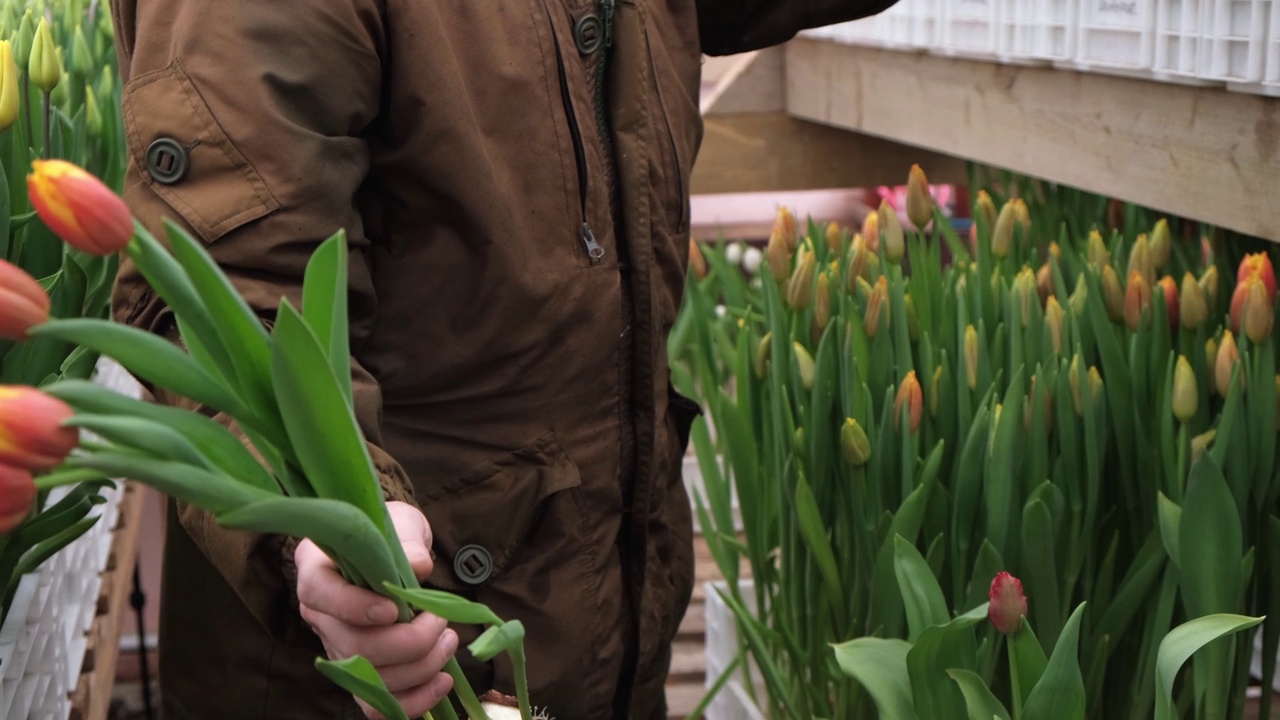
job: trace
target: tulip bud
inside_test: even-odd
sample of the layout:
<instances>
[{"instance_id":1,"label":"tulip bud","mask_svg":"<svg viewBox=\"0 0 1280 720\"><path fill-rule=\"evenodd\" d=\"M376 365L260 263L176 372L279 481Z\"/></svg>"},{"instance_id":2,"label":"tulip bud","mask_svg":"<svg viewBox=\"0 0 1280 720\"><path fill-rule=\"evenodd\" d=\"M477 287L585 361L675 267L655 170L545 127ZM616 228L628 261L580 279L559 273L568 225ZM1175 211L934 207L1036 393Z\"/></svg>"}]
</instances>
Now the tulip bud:
<instances>
[{"instance_id":1,"label":"tulip bud","mask_svg":"<svg viewBox=\"0 0 1280 720\"><path fill-rule=\"evenodd\" d=\"M1192 438L1191 443L1191 461L1190 465L1193 466L1201 459L1208 447L1216 437L1216 429L1211 429L1203 433Z\"/></svg>"},{"instance_id":2,"label":"tulip bud","mask_svg":"<svg viewBox=\"0 0 1280 720\"><path fill-rule=\"evenodd\" d=\"M1083 415L1083 410L1079 372L1079 354L1073 356L1068 373L1068 380L1072 395L1073 403L1077 416Z\"/></svg>"},{"instance_id":3,"label":"tulip bud","mask_svg":"<svg viewBox=\"0 0 1280 720\"><path fill-rule=\"evenodd\" d=\"M1218 272L1216 266L1209 266L1199 279L1199 283L1205 296L1206 301L1211 312L1218 307Z\"/></svg>"},{"instance_id":4,"label":"tulip bud","mask_svg":"<svg viewBox=\"0 0 1280 720\"><path fill-rule=\"evenodd\" d=\"M1051 242L1048 250L1049 256L1052 260L1060 262L1061 260L1061 249L1058 242Z\"/></svg>"},{"instance_id":5,"label":"tulip bud","mask_svg":"<svg viewBox=\"0 0 1280 720\"><path fill-rule=\"evenodd\" d=\"M1051 296L1046 304L1045 313L1045 320L1050 332L1051 341L1054 352L1060 354L1062 350L1063 340L1063 327L1065 312L1055 297Z\"/></svg>"},{"instance_id":6,"label":"tulip bud","mask_svg":"<svg viewBox=\"0 0 1280 720\"><path fill-rule=\"evenodd\" d=\"M764 260L764 255L757 247L747 247L742 254L742 267L748 274L755 275L760 269Z\"/></svg>"},{"instance_id":7,"label":"tulip bud","mask_svg":"<svg viewBox=\"0 0 1280 720\"><path fill-rule=\"evenodd\" d=\"M829 276L825 271L818 274L814 294L814 311L812 321L814 339L819 338L829 323L831 314L830 304Z\"/></svg>"},{"instance_id":8,"label":"tulip bud","mask_svg":"<svg viewBox=\"0 0 1280 720\"><path fill-rule=\"evenodd\" d=\"M13 126L17 121L21 105L20 96L20 84L18 70L9 41L0 41L0 131L6 130Z\"/></svg>"},{"instance_id":9,"label":"tulip bud","mask_svg":"<svg viewBox=\"0 0 1280 720\"><path fill-rule=\"evenodd\" d=\"M1088 375L1091 401L1096 405L1099 402L1104 384L1096 365L1089 368Z\"/></svg>"},{"instance_id":10,"label":"tulip bud","mask_svg":"<svg viewBox=\"0 0 1280 720\"><path fill-rule=\"evenodd\" d=\"M29 7L25 12L18 29L12 38L15 61L20 67L28 67L35 35L35 19L32 11Z\"/></svg>"},{"instance_id":11,"label":"tulip bud","mask_svg":"<svg viewBox=\"0 0 1280 720\"><path fill-rule=\"evenodd\" d=\"M815 364L811 355L805 347L798 342L793 342L797 370L800 377L803 388L807 391L812 389L815 370Z\"/></svg>"},{"instance_id":12,"label":"tulip bud","mask_svg":"<svg viewBox=\"0 0 1280 720\"><path fill-rule=\"evenodd\" d=\"M904 406L908 412L909 424L909 431L913 435L917 432L923 414L923 401L922 390L914 371L909 371L904 378L897 392L894 405L894 417L895 427L901 427L901 419Z\"/></svg>"},{"instance_id":13,"label":"tulip bud","mask_svg":"<svg viewBox=\"0 0 1280 720\"><path fill-rule=\"evenodd\" d=\"M883 321L887 327L889 323L888 307L889 303L887 277L881 276L877 281L868 300L864 320L865 331L869 338L874 338L878 330L883 314Z\"/></svg>"},{"instance_id":14,"label":"tulip bud","mask_svg":"<svg viewBox=\"0 0 1280 720\"><path fill-rule=\"evenodd\" d=\"M856 287L855 291L859 300L865 304L869 302L873 291L873 286L868 282L861 278L856 278L854 283Z\"/></svg>"},{"instance_id":15,"label":"tulip bud","mask_svg":"<svg viewBox=\"0 0 1280 720\"><path fill-rule=\"evenodd\" d=\"M1188 272L1184 274L1181 289L1181 295L1179 300L1180 318L1183 327L1189 330L1197 330L1208 318L1208 308L1203 290L1192 274Z\"/></svg>"},{"instance_id":16,"label":"tulip bud","mask_svg":"<svg viewBox=\"0 0 1280 720\"><path fill-rule=\"evenodd\" d=\"M1196 414L1198 402L1198 392L1195 374L1185 356L1180 355L1175 366L1172 390L1172 407L1174 415L1181 423L1188 423Z\"/></svg>"},{"instance_id":17,"label":"tulip bud","mask_svg":"<svg viewBox=\"0 0 1280 720\"><path fill-rule=\"evenodd\" d=\"M1013 294L1019 305L1022 328L1029 326L1032 307L1038 298L1035 275L1029 267L1024 266L1015 278L1012 290Z\"/></svg>"},{"instance_id":18,"label":"tulip bud","mask_svg":"<svg viewBox=\"0 0 1280 720\"><path fill-rule=\"evenodd\" d=\"M76 165L60 160L36 160L32 162L33 171L27 178L28 193L35 210L50 230L64 241L82 251L97 255L111 255L125 248L133 237L134 225L132 214L122 199L98 179Z\"/></svg>"},{"instance_id":19,"label":"tulip bud","mask_svg":"<svg viewBox=\"0 0 1280 720\"><path fill-rule=\"evenodd\" d=\"M1243 316L1243 325L1246 336L1255 343L1260 344L1268 340L1271 335L1274 319L1274 310L1273 305L1267 298L1267 292L1263 284L1255 278L1251 278L1244 287L1248 287L1248 295L1244 303Z\"/></svg>"},{"instance_id":20,"label":"tulip bud","mask_svg":"<svg viewBox=\"0 0 1280 720\"><path fill-rule=\"evenodd\" d=\"M869 280L878 269L879 259L861 234L854 238L851 251L848 275L852 290L854 280L859 279Z\"/></svg>"},{"instance_id":21,"label":"tulip bud","mask_svg":"<svg viewBox=\"0 0 1280 720\"><path fill-rule=\"evenodd\" d=\"M28 330L47 321L50 311L50 298L38 281L17 266L0 259L0 338L18 341L28 339Z\"/></svg>"},{"instance_id":22,"label":"tulip bud","mask_svg":"<svg viewBox=\"0 0 1280 720\"><path fill-rule=\"evenodd\" d=\"M756 378L759 380L765 380L769 366L771 354L771 333L766 333L761 339L757 345L753 366Z\"/></svg>"},{"instance_id":23,"label":"tulip bud","mask_svg":"<svg viewBox=\"0 0 1280 720\"><path fill-rule=\"evenodd\" d=\"M106 104L105 99L110 98L114 95L115 89L115 74L110 66L104 66L103 71L99 80L97 91ZM20 58L18 63L21 65Z\"/></svg>"},{"instance_id":24,"label":"tulip bud","mask_svg":"<svg viewBox=\"0 0 1280 720\"><path fill-rule=\"evenodd\" d=\"M1262 252L1246 255L1239 266L1236 283L1241 284L1245 282L1247 278L1256 276L1263 284L1266 290L1268 301L1274 304L1277 292L1276 280L1271 260L1266 253Z\"/></svg>"},{"instance_id":25,"label":"tulip bud","mask_svg":"<svg viewBox=\"0 0 1280 720\"><path fill-rule=\"evenodd\" d=\"M789 253L794 253L798 245L798 236L795 218L789 208L782 206L778 208L773 232L781 236L785 241Z\"/></svg>"},{"instance_id":26,"label":"tulip bud","mask_svg":"<svg viewBox=\"0 0 1280 720\"><path fill-rule=\"evenodd\" d=\"M1207 267L1213 264L1214 260L1214 253L1212 243L1208 236L1202 236L1201 241L1201 267Z\"/></svg>"},{"instance_id":27,"label":"tulip bud","mask_svg":"<svg viewBox=\"0 0 1280 720\"><path fill-rule=\"evenodd\" d=\"M1100 233L1096 229L1090 231L1088 239L1088 254L1089 262L1096 268L1100 270L1111 265L1111 255Z\"/></svg>"},{"instance_id":28,"label":"tulip bud","mask_svg":"<svg viewBox=\"0 0 1280 720\"><path fill-rule=\"evenodd\" d=\"M705 278L707 274L707 264L702 252L698 244L695 240L689 239L689 246L688 265L696 280L701 280Z\"/></svg>"},{"instance_id":29,"label":"tulip bud","mask_svg":"<svg viewBox=\"0 0 1280 720\"><path fill-rule=\"evenodd\" d=\"M1150 245L1147 235L1143 234L1138 237L1131 250L1127 270L1131 277L1135 272L1141 275L1149 289L1156 281L1154 264L1151 255Z\"/></svg>"},{"instance_id":30,"label":"tulip bud","mask_svg":"<svg viewBox=\"0 0 1280 720\"><path fill-rule=\"evenodd\" d=\"M85 92L85 117L86 129L90 137L99 138L103 135L103 118L96 99L92 91L92 88L86 85ZM3 96L0 94L0 113L3 113Z\"/></svg>"},{"instance_id":31,"label":"tulip bud","mask_svg":"<svg viewBox=\"0 0 1280 720\"><path fill-rule=\"evenodd\" d=\"M1000 259L1007 257L1012 247L1014 234L1014 226L1017 222L1017 211L1014 201L1008 201L1001 209L992 234L992 251L995 256Z\"/></svg>"},{"instance_id":32,"label":"tulip bud","mask_svg":"<svg viewBox=\"0 0 1280 720\"><path fill-rule=\"evenodd\" d=\"M802 426L796 428L793 435L793 450L796 456L803 459L807 456L807 445L805 441L805 436L804 429Z\"/></svg>"},{"instance_id":33,"label":"tulip bud","mask_svg":"<svg viewBox=\"0 0 1280 720\"><path fill-rule=\"evenodd\" d=\"M1130 274L1124 302L1124 316L1126 324L1130 330L1136 332L1141 325L1142 320L1151 302L1151 288L1139 271L1133 270Z\"/></svg>"},{"instance_id":34,"label":"tulip bud","mask_svg":"<svg viewBox=\"0 0 1280 720\"><path fill-rule=\"evenodd\" d=\"M975 221L974 226L977 226L976 220L979 214L985 219L986 228L989 233L992 232L997 221L997 210L993 201L989 194L984 190L980 190L978 196L976 204Z\"/></svg>"},{"instance_id":35,"label":"tulip bud","mask_svg":"<svg viewBox=\"0 0 1280 720\"><path fill-rule=\"evenodd\" d=\"M878 254L881 235L880 234L880 218L878 213L874 212L868 214L864 219L862 229L860 233L865 240L867 247L874 256Z\"/></svg>"},{"instance_id":36,"label":"tulip bud","mask_svg":"<svg viewBox=\"0 0 1280 720\"><path fill-rule=\"evenodd\" d=\"M930 417L936 418L938 411L938 405L941 389L942 367L939 366L935 368L931 381L929 397L929 403Z\"/></svg>"},{"instance_id":37,"label":"tulip bud","mask_svg":"<svg viewBox=\"0 0 1280 720\"><path fill-rule=\"evenodd\" d=\"M1078 277L1075 289L1069 299L1069 304L1074 314L1078 316L1083 315L1087 308L1086 303L1088 300L1088 288L1083 272Z\"/></svg>"},{"instance_id":38,"label":"tulip bud","mask_svg":"<svg viewBox=\"0 0 1280 720\"><path fill-rule=\"evenodd\" d=\"M1015 218L1019 231L1020 241L1024 246L1030 243L1032 227L1032 223L1028 208L1024 200L1018 197L1015 202Z\"/></svg>"},{"instance_id":39,"label":"tulip bud","mask_svg":"<svg viewBox=\"0 0 1280 720\"><path fill-rule=\"evenodd\" d=\"M42 18L37 27L33 41L28 67L28 71L31 82L46 93L51 93L61 80L63 72L57 53L57 47L54 43L48 23Z\"/></svg>"},{"instance_id":40,"label":"tulip bud","mask_svg":"<svg viewBox=\"0 0 1280 720\"><path fill-rule=\"evenodd\" d=\"M987 452L988 456L994 454L994 444L1000 422L1003 407L1001 403L997 403L993 409L992 418L990 422L989 428Z\"/></svg>"},{"instance_id":41,"label":"tulip bud","mask_svg":"<svg viewBox=\"0 0 1280 720\"><path fill-rule=\"evenodd\" d=\"M896 213L886 200L882 200L879 210L879 222L884 234L885 250L885 256L888 261L895 264L900 262L905 253L905 236Z\"/></svg>"},{"instance_id":42,"label":"tulip bud","mask_svg":"<svg viewBox=\"0 0 1280 720\"><path fill-rule=\"evenodd\" d=\"M919 325L917 313L914 303L909 293L904 294L905 313L908 326L909 336L913 342L918 341L919 337Z\"/></svg>"},{"instance_id":43,"label":"tulip bud","mask_svg":"<svg viewBox=\"0 0 1280 720\"><path fill-rule=\"evenodd\" d=\"M0 465L0 537L10 533L23 523L30 514L37 496L37 489L31 472L23 468Z\"/></svg>"},{"instance_id":44,"label":"tulip bud","mask_svg":"<svg viewBox=\"0 0 1280 720\"><path fill-rule=\"evenodd\" d=\"M1028 611L1028 604L1020 580L1007 572L1002 571L996 575L990 587L988 616L993 626L1004 635L1012 635L1018 632Z\"/></svg>"},{"instance_id":45,"label":"tulip bud","mask_svg":"<svg viewBox=\"0 0 1280 720\"><path fill-rule=\"evenodd\" d=\"M827 227L825 237L830 256L833 257L838 257L842 244L842 233L839 226L835 222L831 222Z\"/></svg>"},{"instance_id":46,"label":"tulip bud","mask_svg":"<svg viewBox=\"0 0 1280 720\"><path fill-rule=\"evenodd\" d=\"M95 60L81 25L76 25L72 42L72 56L71 69L77 79L82 81L94 72Z\"/></svg>"},{"instance_id":47,"label":"tulip bud","mask_svg":"<svg viewBox=\"0 0 1280 720\"><path fill-rule=\"evenodd\" d=\"M1041 267L1036 274L1036 284L1039 298L1042 305L1046 303L1049 298L1055 294L1054 280L1050 264L1046 262Z\"/></svg>"},{"instance_id":48,"label":"tulip bud","mask_svg":"<svg viewBox=\"0 0 1280 720\"><path fill-rule=\"evenodd\" d=\"M858 422L852 418L847 418L841 429L840 436L840 445L842 456L845 461L855 466L862 466L870 459L872 451L869 440L865 432Z\"/></svg>"},{"instance_id":49,"label":"tulip bud","mask_svg":"<svg viewBox=\"0 0 1280 720\"><path fill-rule=\"evenodd\" d=\"M1205 358L1207 367L1214 367L1216 363L1218 348L1217 342L1213 338L1209 338L1205 344Z\"/></svg>"},{"instance_id":50,"label":"tulip bud","mask_svg":"<svg viewBox=\"0 0 1280 720\"><path fill-rule=\"evenodd\" d=\"M975 390L977 385L978 362L979 350L977 332L974 324L967 324L964 333L964 345L963 350L965 362L966 380L969 390Z\"/></svg>"},{"instance_id":51,"label":"tulip bud","mask_svg":"<svg viewBox=\"0 0 1280 720\"><path fill-rule=\"evenodd\" d=\"M1233 370L1240 362L1240 355L1231 330L1225 330L1219 346L1214 367L1216 388L1222 397L1227 397L1230 388Z\"/></svg>"},{"instance_id":52,"label":"tulip bud","mask_svg":"<svg viewBox=\"0 0 1280 720\"><path fill-rule=\"evenodd\" d=\"M785 301L790 308L797 311L802 311L809 306L813 298L813 286L816 260L814 252L809 246L800 249L797 262L786 288Z\"/></svg>"},{"instance_id":53,"label":"tulip bud","mask_svg":"<svg viewBox=\"0 0 1280 720\"><path fill-rule=\"evenodd\" d=\"M1163 292L1167 316L1171 328L1176 328L1179 321L1179 315L1180 311L1179 302L1179 293L1178 288L1175 282L1171 277L1166 275L1159 280L1158 285Z\"/></svg>"},{"instance_id":54,"label":"tulip bud","mask_svg":"<svg viewBox=\"0 0 1280 720\"><path fill-rule=\"evenodd\" d=\"M62 426L73 414L72 409L64 403L32 387L12 386L0 386L0 464L31 470L48 469L59 465L78 443L78 430Z\"/></svg>"},{"instance_id":55,"label":"tulip bud","mask_svg":"<svg viewBox=\"0 0 1280 720\"><path fill-rule=\"evenodd\" d=\"M785 238L779 231L775 230L771 236L766 249L767 258L771 273L775 280L780 283L787 279L791 270L792 250Z\"/></svg>"},{"instance_id":56,"label":"tulip bud","mask_svg":"<svg viewBox=\"0 0 1280 720\"><path fill-rule=\"evenodd\" d=\"M925 174L918 164L913 164L910 170L907 186L906 208L909 219L916 228L923 230L932 218L934 203Z\"/></svg>"},{"instance_id":57,"label":"tulip bud","mask_svg":"<svg viewBox=\"0 0 1280 720\"><path fill-rule=\"evenodd\" d=\"M1168 263L1171 253L1171 236L1167 220L1162 218L1157 223L1151 234L1150 245L1151 259L1155 270L1161 270Z\"/></svg>"}]
</instances>

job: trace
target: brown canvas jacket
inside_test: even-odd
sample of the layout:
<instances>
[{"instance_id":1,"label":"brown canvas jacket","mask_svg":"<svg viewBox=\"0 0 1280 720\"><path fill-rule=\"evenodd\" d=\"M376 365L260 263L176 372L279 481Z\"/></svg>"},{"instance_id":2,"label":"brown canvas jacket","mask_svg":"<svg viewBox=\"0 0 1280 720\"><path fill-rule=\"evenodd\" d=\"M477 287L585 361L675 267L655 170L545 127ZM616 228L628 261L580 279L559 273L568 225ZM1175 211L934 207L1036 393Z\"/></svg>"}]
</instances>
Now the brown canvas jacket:
<instances>
[{"instance_id":1,"label":"brown canvas jacket","mask_svg":"<svg viewBox=\"0 0 1280 720\"><path fill-rule=\"evenodd\" d=\"M877 13L888 0L395 0L116 0L112 4L125 85L123 111L131 158L124 197L142 220L159 233L162 217L177 221L201 239L267 323L282 296L299 303L304 266L317 243L343 227L350 239L352 347L358 414L389 497L417 502L432 523L438 560L429 584L476 599L527 626L532 696L559 720L663 717L669 646L689 600L693 578L689 503L679 471L695 407L669 389L665 339L679 308L689 240L688 178L700 141L700 52L731 53L783 41L801 28ZM226 531L195 509L173 506L167 543L161 673L167 718L357 718L355 703L312 669L322 646L297 615L280 539ZM113 300L117 319L177 338L167 311L130 265L124 265ZM461 653L476 688L514 689L508 664L472 662ZM476 631L459 627L464 648Z\"/></svg>"}]
</instances>

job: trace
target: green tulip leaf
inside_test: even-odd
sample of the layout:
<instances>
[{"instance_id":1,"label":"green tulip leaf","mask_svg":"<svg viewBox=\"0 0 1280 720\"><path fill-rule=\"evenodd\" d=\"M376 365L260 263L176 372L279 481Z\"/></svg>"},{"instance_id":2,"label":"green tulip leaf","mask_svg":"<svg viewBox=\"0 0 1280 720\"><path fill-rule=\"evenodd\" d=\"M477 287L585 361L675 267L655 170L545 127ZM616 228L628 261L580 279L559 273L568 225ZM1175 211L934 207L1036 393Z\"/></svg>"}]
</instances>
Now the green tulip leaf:
<instances>
[{"instance_id":1,"label":"green tulip leaf","mask_svg":"<svg viewBox=\"0 0 1280 720\"><path fill-rule=\"evenodd\" d=\"M947 674L957 683L963 696L968 714L968 720L1010 720L1009 713L977 674L968 670L948 670Z\"/></svg>"},{"instance_id":2,"label":"green tulip leaf","mask_svg":"<svg viewBox=\"0 0 1280 720\"><path fill-rule=\"evenodd\" d=\"M385 685L374 667L363 657L358 656L336 661L316 659L316 667L325 677L343 689L362 700L388 720L408 720L408 716Z\"/></svg>"},{"instance_id":3,"label":"green tulip leaf","mask_svg":"<svg viewBox=\"0 0 1280 720\"><path fill-rule=\"evenodd\" d=\"M949 618L944 594L936 578L917 548L899 535L894 535L894 569L906 612L909 631L908 641L915 643L928 628L946 624Z\"/></svg>"},{"instance_id":4,"label":"green tulip leaf","mask_svg":"<svg viewBox=\"0 0 1280 720\"><path fill-rule=\"evenodd\" d=\"M1257 626L1264 618L1225 614L1214 614L1193 619L1171 630L1160 643L1156 663L1156 677L1158 686L1155 715L1156 720L1177 720L1173 693L1175 680L1180 669L1193 654L1213 641L1236 632Z\"/></svg>"},{"instance_id":5,"label":"green tulip leaf","mask_svg":"<svg viewBox=\"0 0 1280 720\"><path fill-rule=\"evenodd\" d=\"M975 671L976 667L977 643L973 627L982 619L962 616L953 621L929 627L922 632L907 654L907 665L915 711L922 720L948 720L954 716L954 710L963 703L963 694L957 686L947 681L946 673L953 669Z\"/></svg>"},{"instance_id":6,"label":"green tulip leaf","mask_svg":"<svg viewBox=\"0 0 1280 720\"><path fill-rule=\"evenodd\" d=\"M834 552L815 497L804 477L797 478L795 494L796 514L800 532L813 555L824 581L828 595L834 607L839 607L843 596L842 585Z\"/></svg>"},{"instance_id":7,"label":"green tulip leaf","mask_svg":"<svg viewBox=\"0 0 1280 720\"><path fill-rule=\"evenodd\" d=\"M486 606L443 591L421 588L405 588L388 583L386 590L392 595L404 601L409 605L417 609L440 617L451 623L459 624L499 626L503 624L502 620Z\"/></svg>"},{"instance_id":8,"label":"green tulip leaf","mask_svg":"<svg viewBox=\"0 0 1280 720\"><path fill-rule=\"evenodd\" d=\"M320 245L309 261L304 276L302 307L303 316L316 335L321 347L325 349L332 369L348 404L352 403L347 297L348 269L348 248L344 231L340 231Z\"/></svg>"},{"instance_id":9,"label":"green tulip leaf","mask_svg":"<svg viewBox=\"0 0 1280 720\"><path fill-rule=\"evenodd\" d=\"M911 648L910 644L902 640L865 637L834 645L835 657L841 670L861 684L873 700L880 720L921 720L914 709L913 698L907 665L907 655Z\"/></svg>"},{"instance_id":10,"label":"green tulip leaf","mask_svg":"<svg viewBox=\"0 0 1280 720\"><path fill-rule=\"evenodd\" d=\"M479 661L486 662L495 657L500 653L513 651L522 644L525 636L525 630L521 622L517 620L493 625L480 635L475 641L468 645L468 650Z\"/></svg>"},{"instance_id":11,"label":"green tulip leaf","mask_svg":"<svg viewBox=\"0 0 1280 720\"><path fill-rule=\"evenodd\" d=\"M24 554L14 570L13 577L20 577L33 571L56 553L81 536L91 528L101 519L101 515L96 515L92 517L85 517L68 526L63 528L55 534L38 542Z\"/></svg>"},{"instance_id":12,"label":"green tulip leaf","mask_svg":"<svg viewBox=\"0 0 1280 720\"><path fill-rule=\"evenodd\" d=\"M1032 689L1020 717L1050 720L1081 720L1085 717L1086 703L1084 684L1079 665L1078 650L1079 629L1085 605L1081 603L1067 621L1042 676Z\"/></svg>"},{"instance_id":13,"label":"green tulip leaf","mask_svg":"<svg viewBox=\"0 0 1280 720\"><path fill-rule=\"evenodd\" d=\"M130 478L144 483L180 501L190 503L217 515L263 499L272 499L273 495L256 487L236 481L224 475L183 463L105 451L95 451L82 455L72 455L63 465L72 469L92 469L111 477Z\"/></svg>"},{"instance_id":14,"label":"green tulip leaf","mask_svg":"<svg viewBox=\"0 0 1280 720\"><path fill-rule=\"evenodd\" d=\"M1179 540L1180 536L1179 532L1182 516L1182 508L1166 497L1163 493L1158 493L1158 516L1160 533L1166 550L1175 567L1181 567Z\"/></svg>"}]
</instances>

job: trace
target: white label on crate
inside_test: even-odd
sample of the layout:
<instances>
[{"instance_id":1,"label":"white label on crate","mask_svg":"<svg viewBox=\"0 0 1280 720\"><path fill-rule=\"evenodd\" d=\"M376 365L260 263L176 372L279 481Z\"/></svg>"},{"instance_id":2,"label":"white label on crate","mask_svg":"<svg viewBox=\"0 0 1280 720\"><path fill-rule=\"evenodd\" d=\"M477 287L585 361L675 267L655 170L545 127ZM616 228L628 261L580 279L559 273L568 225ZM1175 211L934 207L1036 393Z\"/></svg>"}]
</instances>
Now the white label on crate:
<instances>
[{"instance_id":1,"label":"white label on crate","mask_svg":"<svg viewBox=\"0 0 1280 720\"><path fill-rule=\"evenodd\" d=\"M1137 0L1101 0L1098 9L1100 13L1125 14L1124 15L1136 16L1138 13L1138 4Z\"/></svg>"}]
</instances>

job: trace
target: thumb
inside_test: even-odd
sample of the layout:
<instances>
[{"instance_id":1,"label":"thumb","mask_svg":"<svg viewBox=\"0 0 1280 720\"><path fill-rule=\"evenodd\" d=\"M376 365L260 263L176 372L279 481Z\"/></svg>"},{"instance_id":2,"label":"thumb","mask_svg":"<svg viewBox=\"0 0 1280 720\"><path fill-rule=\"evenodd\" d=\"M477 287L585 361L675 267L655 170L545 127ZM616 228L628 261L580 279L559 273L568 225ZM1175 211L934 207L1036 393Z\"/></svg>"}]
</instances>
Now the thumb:
<instances>
[{"instance_id":1,"label":"thumb","mask_svg":"<svg viewBox=\"0 0 1280 720\"><path fill-rule=\"evenodd\" d=\"M414 507L402 502L394 501L388 503L388 510L407 559L416 577L421 581L429 576L433 569L433 562L431 550L433 538L429 523L421 511Z\"/></svg>"}]
</instances>

